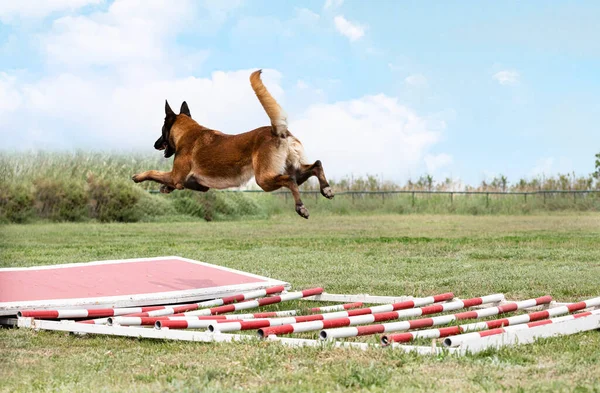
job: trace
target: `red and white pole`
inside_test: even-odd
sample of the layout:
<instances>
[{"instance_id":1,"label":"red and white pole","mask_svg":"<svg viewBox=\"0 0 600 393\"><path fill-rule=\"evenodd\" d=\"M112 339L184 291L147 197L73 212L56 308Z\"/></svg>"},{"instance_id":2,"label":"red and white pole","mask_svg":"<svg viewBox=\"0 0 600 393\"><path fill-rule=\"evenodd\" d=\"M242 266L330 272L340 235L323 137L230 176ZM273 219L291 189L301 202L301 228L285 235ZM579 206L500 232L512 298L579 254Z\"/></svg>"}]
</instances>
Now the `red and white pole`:
<instances>
[{"instance_id":1,"label":"red and white pole","mask_svg":"<svg viewBox=\"0 0 600 393\"><path fill-rule=\"evenodd\" d=\"M62 316L72 314L73 311L84 311L82 310L62 310L70 313L62 313L58 318L83 318L90 317L94 318L103 316L105 317L120 316L145 317L169 315L194 310L200 308L218 306L235 302L261 297L272 294L279 293L285 290L285 286L275 286L268 288L211 300L196 303L180 305L170 305L146 307L104 309L103 315L99 315L96 310L87 310L90 315L78 316ZM108 323L108 318L102 318L98 319L80 321L80 323L95 324L104 324ZM22 315L25 316L34 316L32 315Z\"/></svg>"},{"instance_id":2,"label":"red and white pole","mask_svg":"<svg viewBox=\"0 0 600 393\"><path fill-rule=\"evenodd\" d=\"M443 311L445 307L456 302L429 306L421 308L414 308L415 306L453 299L453 293L448 293L425 298L416 299L390 305L378 306L366 309L362 309L369 313L362 312L358 315L352 315L348 312L343 314L337 313L323 314L323 320L310 321L263 328L258 330L259 337L266 337L270 335L287 334L319 330L324 328L333 327L346 326L383 320L387 320L400 318L408 316L420 315L424 311L430 310L431 313ZM499 301L503 299L503 295L499 295L495 298ZM390 306L399 311L388 311Z\"/></svg>"},{"instance_id":3,"label":"red and white pole","mask_svg":"<svg viewBox=\"0 0 600 393\"><path fill-rule=\"evenodd\" d=\"M447 338L443 341L449 340L449 345L444 345L455 347L460 345L464 342L477 338L491 336L513 331L522 330L544 325L556 323L568 320L576 319L592 315L596 315L600 314L600 310L589 311L565 316L549 319L541 320L524 324L520 324L512 326L508 326L504 328L500 328L464 334Z\"/></svg>"},{"instance_id":4,"label":"red and white pole","mask_svg":"<svg viewBox=\"0 0 600 393\"><path fill-rule=\"evenodd\" d=\"M251 319L260 319L293 316L304 310L283 310L285 311L266 312L247 314L208 315L202 316L189 316L184 313L180 314L174 314L169 316L149 317L132 317L122 316L109 318L109 325L117 324L123 326L134 326L155 325L156 321L173 320L204 320L212 323L215 321L233 321ZM359 307L363 303L357 302L348 304L311 308L307 312L317 312L339 310L355 307ZM207 325L203 327L208 327L208 323Z\"/></svg>"},{"instance_id":5,"label":"red and white pole","mask_svg":"<svg viewBox=\"0 0 600 393\"><path fill-rule=\"evenodd\" d=\"M149 306L145 307L112 308L94 309L74 309L52 310L29 310L19 311L17 314L18 317L31 317L39 319L66 319L89 318L96 318L144 312L159 310L164 308L164 306ZM91 322L85 321L85 323L93 323Z\"/></svg>"},{"instance_id":6,"label":"red and white pole","mask_svg":"<svg viewBox=\"0 0 600 393\"><path fill-rule=\"evenodd\" d=\"M518 326L525 326L531 323L544 324L545 321L552 321L552 319L546 319L592 307L596 307L600 306L600 297L596 297L588 300L557 307L537 312L486 322L464 325L459 327L460 329L459 333L453 333L458 335L446 338L444 341L445 346L457 347L463 342L473 338L502 333L502 327L507 327L503 329L512 329L511 325ZM481 332L477 332L477 330L493 329ZM594 313L599 310L593 310ZM466 332L475 332L473 333L464 333Z\"/></svg>"},{"instance_id":7,"label":"red and white pole","mask_svg":"<svg viewBox=\"0 0 600 393\"><path fill-rule=\"evenodd\" d=\"M384 324L334 329L327 329L320 332L320 339L329 339L369 335L391 331L407 330L411 329L431 326L448 323L456 319L456 315L462 314L456 314L454 315L446 315L432 318L428 318ZM417 315L423 315L459 309L500 301L504 299L503 294L496 294L481 297L452 302L441 305L443 309L439 310L430 310L426 308ZM352 323L345 326L369 323L387 320L398 319L406 316L404 315L395 317L391 314L390 317L374 319L371 321L365 319L362 321L357 320ZM464 317L484 314L486 309L462 313Z\"/></svg>"},{"instance_id":8,"label":"red and white pole","mask_svg":"<svg viewBox=\"0 0 600 393\"><path fill-rule=\"evenodd\" d=\"M286 316L293 316L300 312L314 313L327 312L352 309L363 306L363 302L355 302L346 304L311 308L306 310L289 310L277 312L268 312L249 314L237 314L231 316L240 316L232 319L241 319L264 318ZM197 311L187 312L178 314L174 314L174 316L191 316L206 315L206 310L199 310Z\"/></svg>"},{"instance_id":9,"label":"red and white pole","mask_svg":"<svg viewBox=\"0 0 600 393\"><path fill-rule=\"evenodd\" d=\"M433 324L430 326L435 326L441 324L449 323L455 320L473 319L482 318L514 311L537 306L543 304L549 304L552 300L551 295L518 302L509 303L496 307L487 308L479 310L460 313L450 316L445 316L439 317L439 323L437 318L432 318ZM455 334L460 334L461 326L453 326L445 328L424 330L414 332L410 332L388 335L381 338L382 345L387 345L392 342L409 342L415 339L422 338L437 338L444 337ZM487 324L494 321L482 322L482 324ZM391 325L389 324L383 326Z\"/></svg>"}]
</instances>

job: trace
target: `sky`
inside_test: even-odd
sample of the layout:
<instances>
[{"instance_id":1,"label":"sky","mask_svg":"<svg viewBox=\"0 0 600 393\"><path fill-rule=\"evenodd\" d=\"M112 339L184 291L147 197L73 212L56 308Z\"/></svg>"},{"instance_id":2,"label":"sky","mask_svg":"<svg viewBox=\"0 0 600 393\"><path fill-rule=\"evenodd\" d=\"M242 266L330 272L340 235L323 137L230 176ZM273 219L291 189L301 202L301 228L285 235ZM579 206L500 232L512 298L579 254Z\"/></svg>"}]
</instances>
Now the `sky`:
<instances>
[{"instance_id":1,"label":"sky","mask_svg":"<svg viewBox=\"0 0 600 393\"><path fill-rule=\"evenodd\" d=\"M264 68L263 81L288 114L290 131L301 140L309 159L322 161L329 178L370 175L399 182L428 173L440 181L448 177L472 185L502 174L513 180L565 173L588 174L594 171L594 154L600 152L600 38L600 3L594 1L490 2L314 0L298 1L252 0L204 1L182 0L31 0L0 2L0 134L3 150L108 150L161 155L152 148L162 126L165 98L176 109L186 99L194 119L204 126L235 135L270 123L249 86L250 72Z\"/></svg>"}]
</instances>

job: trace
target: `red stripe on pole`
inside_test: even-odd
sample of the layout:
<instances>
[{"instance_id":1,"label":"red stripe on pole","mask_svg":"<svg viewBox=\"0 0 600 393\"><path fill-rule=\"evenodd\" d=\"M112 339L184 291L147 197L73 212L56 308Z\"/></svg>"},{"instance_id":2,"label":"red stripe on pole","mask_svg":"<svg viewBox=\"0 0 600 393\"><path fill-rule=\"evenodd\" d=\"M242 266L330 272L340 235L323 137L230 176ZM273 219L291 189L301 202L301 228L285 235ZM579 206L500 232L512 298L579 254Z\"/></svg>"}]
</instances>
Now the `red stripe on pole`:
<instances>
[{"instance_id":1,"label":"red stripe on pole","mask_svg":"<svg viewBox=\"0 0 600 393\"><path fill-rule=\"evenodd\" d=\"M408 321L409 323L410 328L413 329L433 326L434 322L433 319L429 318L425 318L421 319L413 320Z\"/></svg>"},{"instance_id":2,"label":"red stripe on pole","mask_svg":"<svg viewBox=\"0 0 600 393\"><path fill-rule=\"evenodd\" d=\"M337 327L348 326L351 322L349 318L345 317L346 318L338 318L330 320L324 320L322 329L331 328Z\"/></svg>"},{"instance_id":3,"label":"red stripe on pole","mask_svg":"<svg viewBox=\"0 0 600 393\"><path fill-rule=\"evenodd\" d=\"M499 313L503 313L510 312L518 310L518 304L516 303L511 303L507 304L498 306ZM536 304L540 304L537 300L539 299L536 299Z\"/></svg>"},{"instance_id":4,"label":"red stripe on pole","mask_svg":"<svg viewBox=\"0 0 600 393\"><path fill-rule=\"evenodd\" d=\"M18 314L19 317L29 317L45 319L57 319L59 316L59 312L56 310L32 310L28 311L20 311Z\"/></svg>"},{"instance_id":5,"label":"red stripe on pole","mask_svg":"<svg viewBox=\"0 0 600 393\"><path fill-rule=\"evenodd\" d=\"M566 305L569 310L569 311L573 312L574 311L580 310L587 307L586 303L582 301L583 302L579 302Z\"/></svg>"},{"instance_id":6,"label":"red stripe on pole","mask_svg":"<svg viewBox=\"0 0 600 393\"><path fill-rule=\"evenodd\" d=\"M407 333L402 333L394 334L394 342L408 342L413 340L413 334L409 332Z\"/></svg>"},{"instance_id":7,"label":"red stripe on pole","mask_svg":"<svg viewBox=\"0 0 600 393\"><path fill-rule=\"evenodd\" d=\"M440 337L445 337L450 335L454 335L461 334L461 330L459 326L453 326L451 327L447 327L438 329L440 333Z\"/></svg>"},{"instance_id":8,"label":"red stripe on pole","mask_svg":"<svg viewBox=\"0 0 600 393\"><path fill-rule=\"evenodd\" d=\"M503 328L496 328L498 329L493 329L480 332L479 333L480 337L484 337L502 333L505 331Z\"/></svg>"},{"instance_id":9,"label":"red stripe on pole","mask_svg":"<svg viewBox=\"0 0 600 393\"><path fill-rule=\"evenodd\" d=\"M354 316L371 314L371 309L369 308L363 308L361 309L353 310L349 310L347 313L348 316Z\"/></svg>"},{"instance_id":10,"label":"red stripe on pole","mask_svg":"<svg viewBox=\"0 0 600 393\"><path fill-rule=\"evenodd\" d=\"M275 327L271 327L267 329L258 329L258 332L261 337L266 337L266 335L275 334L289 334L293 333L293 329L292 325L287 324L289 325L284 325Z\"/></svg>"},{"instance_id":11,"label":"red stripe on pole","mask_svg":"<svg viewBox=\"0 0 600 393\"><path fill-rule=\"evenodd\" d=\"M364 304L361 302L356 302L352 303L344 304L343 306L345 310L362 307Z\"/></svg>"},{"instance_id":12,"label":"red stripe on pole","mask_svg":"<svg viewBox=\"0 0 600 393\"><path fill-rule=\"evenodd\" d=\"M296 323L312 321L318 320L322 320L324 319L323 315L309 315L305 316L299 316L295 317L296 321Z\"/></svg>"},{"instance_id":13,"label":"red stripe on pole","mask_svg":"<svg viewBox=\"0 0 600 393\"><path fill-rule=\"evenodd\" d=\"M301 291L303 296L304 297L305 297L322 294L321 293L323 292L323 288L317 287L319 288L314 288Z\"/></svg>"},{"instance_id":14,"label":"red stripe on pole","mask_svg":"<svg viewBox=\"0 0 600 393\"><path fill-rule=\"evenodd\" d=\"M181 321L177 320L163 320L161 321L157 321L157 324L159 324L160 328L169 328L180 329L184 329L188 327L188 322L184 320Z\"/></svg>"},{"instance_id":15,"label":"red stripe on pole","mask_svg":"<svg viewBox=\"0 0 600 393\"><path fill-rule=\"evenodd\" d=\"M488 328L499 328L505 326L507 326L511 323L505 318L501 319L499 319L491 321L486 322Z\"/></svg>"},{"instance_id":16,"label":"red stripe on pole","mask_svg":"<svg viewBox=\"0 0 600 393\"><path fill-rule=\"evenodd\" d=\"M384 332L384 327L381 325L368 325L366 326L362 326L356 327L359 336L360 335L369 335L373 334L382 333Z\"/></svg>"},{"instance_id":17,"label":"red stripe on pole","mask_svg":"<svg viewBox=\"0 0 600 393\"><path fill-rule=\"evenodd\" d=\"M481 298L471 298L473 299L469 299L463 300L464 307L470 307L478 305L481 305L483 302Z\"/></svg>"},{"instance_id":18,"label":"red stripe on pole","mask_svg":"<svg viewBox=\"0 0 600 393\"><path fill-rule=\"evenodd\" d=\"M415 305L414 301L410 300L408 301L406 301L393 304L393 306L392 310L400 310L409 308L413 308L416 306Z\"/></svg>"},{"instance_id":19,"label":"red stripe on pole","mask_svg":"<svg viewBox=\"0 0 600 393\"><path fill-rule=\"evenodd\" d=\"M386 312L373 314L373 322L386 321L390 320L391 319L397 318L398 314L397 312L393 311L391 312Z\"/></svg>"},{"instance_id":20,"label":"red stripe on pole","mask_svg":"<svg viewBox=\"0 0 600 393\"><path fill-rule=\"evenodd\" d=\"M210 309L211 314L218 314L232 312L236 310L235 305L231 304L230 305L226 305L213 308Z\"/></svg>"},{"instance_id":21,"label":"red stripe on pole","mask_svg":"<svg viewBox=\"0 0 600 393\"><path fill-rule=\"evenodd\" d=\"M472 319L477 318L478 314L476 311L466 311L468 312L464 312L455 314L456 318L456 319L460 320L461 319Z\"/></svg>"},{"instance_id":22,"label":"red stripe on pole","mask_svg":"<svg viewBox=\"0 0 600 393\"><path fill-rule=\"evenodd\" d=\"M443 312L444 310L444 306L442 305L436 304L438 305L434 305L423 307L421 308L422 312L423 315L427 314L431 314Z\"/></svg>"},{"instance_id":23,"label":"red stripe on pole","mask_svg":"<svg viewBox=\"0 0 600 393\"><path fill-rule=\"evenodd\" d=\"M454 298L454 294L451 292L449 293L447 293L436 295L433 296L434 300L434 302L439 302L447 300L450 300Z\"/></svg>"}]
</instances>

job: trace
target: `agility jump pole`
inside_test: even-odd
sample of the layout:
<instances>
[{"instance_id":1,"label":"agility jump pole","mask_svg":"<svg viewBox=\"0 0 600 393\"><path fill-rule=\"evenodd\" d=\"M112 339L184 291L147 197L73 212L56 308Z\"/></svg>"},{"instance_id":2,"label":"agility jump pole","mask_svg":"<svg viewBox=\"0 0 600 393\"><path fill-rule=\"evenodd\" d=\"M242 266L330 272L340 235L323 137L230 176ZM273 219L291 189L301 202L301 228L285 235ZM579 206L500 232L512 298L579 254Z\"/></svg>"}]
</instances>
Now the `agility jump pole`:
<instances>
[{"instance_id":1,"label":"agility jump pole","mask_svg":"<svg viewBox=\"0 0 600 393\"><path fill-rule=\"evenodd\" d=\"M385 305L353 310L346 312L335 312L331 313L283 318L240 321L227 321L217 320L207 326L211 332L228 332L244 330L257 330L255 329L315 321L332 320L345 317L366 315L376 313L380 313L389 310L399 310L412 308L426 304L453 299L453 293L444 294L418 299L410 300L389 305Z\"/></svg>"},{"instance_id":2,"label":"agility jump pole","mask_svg":"<svg viewBox=\"0 0 600 393\"><path fill-rule=\"evenodd\" d=\"M231 318L234 319L241 319L264 318L296 315L299 313L312 313L327 312L353 309L364 306L362 302L355 302L339 305L317 307L301 310L292 310L276 312L266 312L250 314L236 314L239 315L249 315L245 317ZM178 314L174 314L173 316L199 316L205 315L205 310L198 310L196 311L186 312Z\"/></svg>"},{"instance_id":3,"label":"agility jump pole","mask_svg":"<svg viewBox=\"0 0 600 393\"><path fill-rule=\"evenodd\" d=\"M480 332L474 332L446 338L444 341L444 345L451 347L455 347L459 346L463 343L474 339L491 336L499 335L505 333L532 328L540 326L562 322L586 317L594 315L600 315L600 310L593 310L585 312L570 315L549 319L523 324L488 330ZM446 340L450 343L446 345Z\"/></svg>"},{"instance_id":4,"label":"agility jump pole","mask_svg":"<svg viewBox=\"0 0 600 393\"><path fill-rule=\"evenodd\" d=\"M285 286L275 286L268 288L201 302L181 305L170 305L143 307L115 308L98 309L54 310L41 310L23 311L18 314L18 316L26 317L60 319L83 318L97 318L97 319L78 321L79 323L96 324L104 324L108 323L108 317L125 315L130 316L148 316L147 313L154 313L169 312L165 315L206 307L218 306L244 300L251 299L281 292L285 290Z\"/></svg>"},{"instance_id":5,"label":"agility jump pole","mask_svg":"<svg viewBox=\"0 0 600 393\"><path fill-rule=\"evenodd\" d=\"M329 325L342 326L347 325L336 325L342 322L347 321L350 319L371 318L371 315L387 315L407 312L412 313L416 309L414 308L450 300L454 297L453 293L444 293L437 295L404 301L397 303L378 306L373 307L342 312L322 314L323 318L319 320L274 326L259 329L258 332L259 337L266 337L269 335L286 334L317 330Z\"/></svg>"},{"instance_id":6,"label":"agility jump pole","mask_svg":"<svg viewBox=\"0 0 600 393\"><path fill-rule=\"evenodd\" d=\"M214 315L246 309L254 308L277 303L300 299L302 298L319 294L323 292L323 288L318 287L296 292L292 292L281 295L263 298L256 300L251 300L203 310L203 315ZM186 322L184 321L165 321L168 322Z\"/></svg>"},{"instance_id":7,"label":"agility jump pole","mask_svg":"<svg viewBox=\"0 0 600 393\"><path fill-rule=\"evenodd\" d=\"M174 314L169 316L151 317L130 317L124 316L108 318L108 325L117 324L123 326L134 326L155 325L156 321L179 320L186 320L197 321L201 320L213 322L222 320L224 321L254 319L258 319L293 316L300 312L310 312L314 313L328 311L342 310L361 306L362 302L356 302L347 304L312 308L308 310L289 310L269 312L265 312L250 314L237 314L194 316L186 315L186 313L178 314ZM208 327L208 323L207 325L202 327Z\"/></svg>"},{"instance_id":8,"label":"agility jump pole","mask_svg":"<svg viewBox=\"0 0 600 393\"><path fill-rule=\"evenodd\" d=\"M341 338L368 335L390 331L406 330L416 328L448 323L460 317L462 319L478 317L476 315L496 315L500 306L474 311L469 311L457 314L440 316L431 318L426 318L408 321L404 321L385 324L322 330L319 335L321 339L326 339ZM498 301L498 296L501 296L500 301L505 297L497 294L444 304L441 306L445 306L443 310L436 312L442 312L465 308ZM429 310L424 310L421 315L432 314ZM513 305L510 305L507 310L515 309ZM547 297L547 302L551 302L551 297ZM537 304L533 304L529 307L536 305ZM385 319L378 319L380 321Z\"/></svg>"},{"instance_id":9,"label":"agility jump pole","mask_svg":"<svg viewBox=\"0 0 600 393\"><path fill-rule=\"evenodd\" d=\"M504 304L500 306L487 308L450 315L431 318L431 325L426 326L436 326L450 323L456 320L477 319L506 313L550 303L553 299L550 295L523 301ZM446 327L448 328L433 329L382 336L381 341L382 345L387 345L392 342L409 342L418 338L438 338L461 333L460 326ZM419 325L418 321L406 321L406 323L399 323L376 325L379 329L376 333L387 332L412 329L411 323L415 322ZM497 323L494 321L482 322L482 324ZM333 335L330 330L326 336L338 337Z\"/></svg>"},{"instance_id":10,"label":"agility jump pole","mask_svg":"<svg viewBox=\"0 0 600 393\"><path fill-rule=\"evenodd\" d=\"M412 308L416 305L429 304L438 301L450 300L453 296L452 292L444 294L411 300L393 304L353 310L313 315L309 315L290 318L262 319L258 320L244 321L249 323L229 323L217 326L211 326L219 322L228 322L218 320L214 321L208 327L214 331L222 332L227 331L258 329L262 327L277 326L303 322L322 320L335 319L352 315L362 315L383 310ZM160 322L155 325L156 328L166 327L183 329L188 328L205 328L207 324L194 321L188 324L182 323Z\"/></svg>"},{"instance_id":11,"label":"agility jump pole","mask_svg":"<svg viewBox=\"0 0 600 393\"><path fill-rule=\"evenodd\" d=\"M504 300L504 294L495 294L482 297L456 301L419 308L406 309L401 311L385 312L365 315L353 316L328 320L299 323L266 328L257 330L260 337L267 337L272 335L298 333L317 330L378 322L437 313L488 303L497 302Z\"/></svg>"},{"instance_id":12,"label":"agility jump pole","mask_svg":"<svg viewBox=\"0 0 600 393\"><path fill-rule=\"evenodd\" d=\"M600 297L583 301L528 314L521 315L505 319L459 326L461 332L446 338L443 342L445 346L452 347L457 347L467 340L499 334L509 331L525 329L546 324L558 322L564 320L580 318L586 316L599 314L600 310L595 310L557 318L551 318L561 315L591 307L595 307L600 306ZM476 332L479 330L484 330L486 331Z\"/></svg>"}]
</instances>

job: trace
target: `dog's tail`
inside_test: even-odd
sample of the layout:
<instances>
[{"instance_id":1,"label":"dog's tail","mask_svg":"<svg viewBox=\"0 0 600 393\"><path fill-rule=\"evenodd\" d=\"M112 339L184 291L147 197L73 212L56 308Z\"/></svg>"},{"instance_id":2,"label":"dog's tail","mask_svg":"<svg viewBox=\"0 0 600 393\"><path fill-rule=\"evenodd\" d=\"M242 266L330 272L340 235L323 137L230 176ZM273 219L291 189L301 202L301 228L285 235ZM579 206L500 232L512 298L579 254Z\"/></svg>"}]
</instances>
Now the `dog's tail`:
<instances>
[{"instance_id":1,"label":"dog's tail","mask_svg":"<svg viewBox=\"0 0 600 393\"><path fill-rule=\"evenodd\" d=\"M263 70L259 70L252 73L250 77L251 86L271 121L272 129L274 135L284 138L287 136L288 123L287 122L287 115L277 102L268 91L264 85L260 76Z\"/></svg>"}]
</instances>

